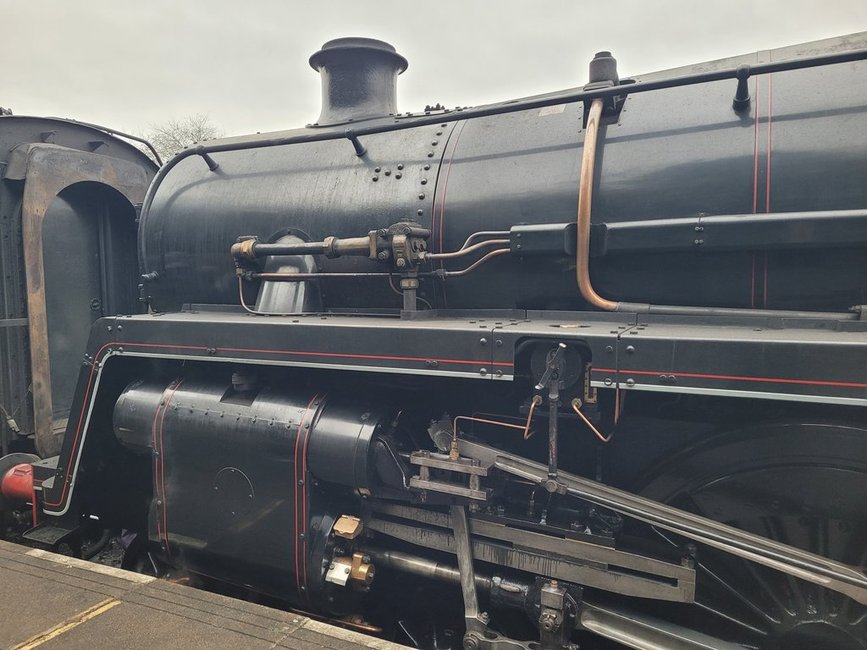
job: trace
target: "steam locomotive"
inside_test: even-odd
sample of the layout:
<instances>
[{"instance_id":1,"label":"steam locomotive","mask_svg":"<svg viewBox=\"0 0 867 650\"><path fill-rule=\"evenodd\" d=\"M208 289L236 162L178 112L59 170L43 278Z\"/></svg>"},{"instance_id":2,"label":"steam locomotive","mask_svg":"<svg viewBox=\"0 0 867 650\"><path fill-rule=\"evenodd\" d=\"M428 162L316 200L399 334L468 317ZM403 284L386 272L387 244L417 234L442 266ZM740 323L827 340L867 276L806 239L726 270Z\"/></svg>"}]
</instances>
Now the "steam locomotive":
<instances>
[{"instance_id":1,"label":"steam locomotive","mask_svg":"<svg viewBox=\"0 0 867 650\"><path fill-rule=\"evenodd\" d=\"M301 129L208 142L188 149L159 169L143 201L137 235L144 314L101 317L92 327L64 435L36 434L41 460L1 460L3 502L9 509L32 501L34 519L25 539L80 549L107 531L124 534L127 567L162 575L188 574L205 587L269 598L419 648L511 649L618 648L736 649L867 648L867 424L867 33L623 79L610 52L592 59L586 86L477 108L396 110L396 80L408 63L390 44L362 37L331 40L309 59L322 78L322 111L317 121Z\"/></svg>"}]
</instances>

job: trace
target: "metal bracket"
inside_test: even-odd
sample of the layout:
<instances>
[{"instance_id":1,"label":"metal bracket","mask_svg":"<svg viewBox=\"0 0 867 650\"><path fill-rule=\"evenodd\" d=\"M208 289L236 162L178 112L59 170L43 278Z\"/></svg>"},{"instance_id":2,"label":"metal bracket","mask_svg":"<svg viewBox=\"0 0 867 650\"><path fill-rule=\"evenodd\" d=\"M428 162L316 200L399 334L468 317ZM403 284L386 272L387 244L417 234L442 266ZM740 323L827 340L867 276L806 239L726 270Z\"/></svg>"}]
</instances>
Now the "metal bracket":
<instances>
[{"instance_id":1,"label":"metal bracket","mask_svg":"<svg viewBox=\"0 0 867 650\"><path fill-rule=\"evenodd\" d=\"M416 489L437 492L478 501L487 501L489 497L489 490L481 487L480 478L488 475L488 467L482 467L478 461L460 457L453 459L447 454L432 453L428 451L418 451L412 453L410 457L410 463L419 466L419 475L411 478L409 482L410 487ZM431 479L430 469L444 470L468 477L468 485L466 486L451 482Z\"/></svg>"}]
</instances>

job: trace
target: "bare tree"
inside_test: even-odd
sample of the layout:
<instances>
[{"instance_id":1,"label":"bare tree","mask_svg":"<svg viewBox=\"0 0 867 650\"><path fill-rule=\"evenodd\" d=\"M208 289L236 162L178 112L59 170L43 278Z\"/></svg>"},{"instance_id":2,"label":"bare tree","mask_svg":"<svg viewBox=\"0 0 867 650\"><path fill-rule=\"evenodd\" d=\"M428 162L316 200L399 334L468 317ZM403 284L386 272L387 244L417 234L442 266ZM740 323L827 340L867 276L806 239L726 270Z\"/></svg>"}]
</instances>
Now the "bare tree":
<instances>
[{"instance_id":1,"label":"bare tree","mask_svg":"<svg viewBox=\"0 0 867 650\"><path fill-rule=\"evenodd\" d=\"M160 124L151 126L145 137L154 147L165 162L177 153L193 144L220 137L223 135L222 131L210 121L210 117L204 113L199 113L179 119L172 119Z\"/></svg>"}]
</instances>

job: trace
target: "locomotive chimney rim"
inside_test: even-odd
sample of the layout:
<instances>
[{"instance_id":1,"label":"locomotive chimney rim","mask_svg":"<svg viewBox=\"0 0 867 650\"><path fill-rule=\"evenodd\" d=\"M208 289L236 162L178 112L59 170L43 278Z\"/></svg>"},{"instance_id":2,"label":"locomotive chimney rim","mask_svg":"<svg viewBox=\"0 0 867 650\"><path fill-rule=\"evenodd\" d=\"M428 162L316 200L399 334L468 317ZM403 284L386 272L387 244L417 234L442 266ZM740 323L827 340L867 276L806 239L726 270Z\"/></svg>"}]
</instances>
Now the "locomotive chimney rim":
<instances>
[{"instance_id":1,"label":"locomotive chimney rim","mask_svg":"<svg viewBox=\"0 0 867 650\"><path fill-rule=\"evenodd\" d=\"M350 37L330 40L309 58L309 64L321 74L322 106L317 125L337 124L345 122L397 113L396 90L397 76L407 69L408 62L392 45L380 40L357 37Z\"/></svg>"}]
</instances>

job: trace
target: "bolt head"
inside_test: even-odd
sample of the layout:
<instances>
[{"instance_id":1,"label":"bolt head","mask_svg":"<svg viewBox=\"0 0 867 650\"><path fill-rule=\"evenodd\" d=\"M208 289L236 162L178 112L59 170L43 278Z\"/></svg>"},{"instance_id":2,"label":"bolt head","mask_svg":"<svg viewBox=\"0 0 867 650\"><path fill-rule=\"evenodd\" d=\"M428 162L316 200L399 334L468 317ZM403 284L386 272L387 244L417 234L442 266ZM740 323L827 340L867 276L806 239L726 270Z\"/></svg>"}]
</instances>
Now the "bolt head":
<instances>
[{"instance_id":1,"label":"bolt head","mask_svg":"<svg viewBox=\"0 0 867 650\"><path fill-rule=\"evenodd\" d=\"M475 637L468 634L464 637L463 642L463 646L464 650L478 650L479 646L479 642Z\"/></svg>"}]
</instances>

